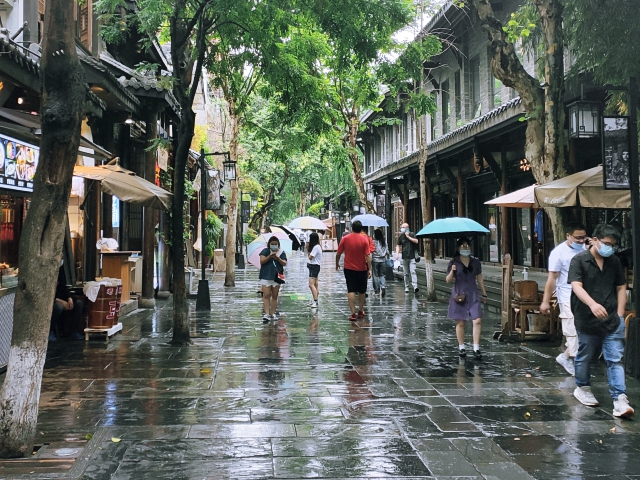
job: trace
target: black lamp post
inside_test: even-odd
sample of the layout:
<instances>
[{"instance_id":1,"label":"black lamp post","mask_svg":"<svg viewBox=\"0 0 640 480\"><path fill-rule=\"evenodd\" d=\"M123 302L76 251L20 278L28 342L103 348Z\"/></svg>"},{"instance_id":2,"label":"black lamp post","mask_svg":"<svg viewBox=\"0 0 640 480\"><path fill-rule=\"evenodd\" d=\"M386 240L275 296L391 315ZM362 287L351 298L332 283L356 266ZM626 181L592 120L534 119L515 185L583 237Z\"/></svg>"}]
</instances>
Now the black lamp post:
<instances>
[{"instance_id":1,"label":"black lamp post","mask_svg":"<svg viewBox=\"0 0 640 480\"><path fill-rule=\"evenodd\" d=\"M225 179L227 172L226 166L229 158L229 152L220 152L206 153L201 148L200 157L201 179L200 185L201 201L201 251L202 275L198 285L198 290L196 300L196 311L211 311L209 283L206 277L205 251L207 243L206 232L206 215L207 193L208 175L206 169L206 156L224 155L225 159ZM235 164L234 166L234 179L235 177Z\"/></svg>"}]
</instances>

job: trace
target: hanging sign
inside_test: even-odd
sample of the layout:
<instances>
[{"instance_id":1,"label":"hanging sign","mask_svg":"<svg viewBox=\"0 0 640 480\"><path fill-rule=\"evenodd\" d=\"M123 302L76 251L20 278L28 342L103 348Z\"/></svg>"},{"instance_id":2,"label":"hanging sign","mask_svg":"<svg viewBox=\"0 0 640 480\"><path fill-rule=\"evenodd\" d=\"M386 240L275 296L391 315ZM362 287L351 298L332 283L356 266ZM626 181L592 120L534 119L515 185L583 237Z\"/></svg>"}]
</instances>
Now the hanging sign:
<instances>
[{"instance_id":1,"label":"hanging sign","mask_svg":"<svg viewBox=\"0 0 640 480\"><path fill-rule=\"evenodd\" d=\"M39 160L39 148L35 146L4 135L0 135L0 188L29 192L33 192L33 180Z\"/></svg>"}]
</instances>

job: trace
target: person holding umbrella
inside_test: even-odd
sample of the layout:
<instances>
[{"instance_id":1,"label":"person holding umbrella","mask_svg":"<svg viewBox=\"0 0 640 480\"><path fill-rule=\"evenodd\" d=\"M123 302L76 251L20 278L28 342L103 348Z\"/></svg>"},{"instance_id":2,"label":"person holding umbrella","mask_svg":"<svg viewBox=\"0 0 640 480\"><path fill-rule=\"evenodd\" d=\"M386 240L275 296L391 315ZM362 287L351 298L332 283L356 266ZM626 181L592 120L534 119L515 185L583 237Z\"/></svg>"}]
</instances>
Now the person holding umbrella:
<instances>
[{"instance_id":1,"label":"person holding umbrella","mask_svg":"<svg viewBox=\"0 0 640 480\"><path fill-rule=\"evenodd\" d=\"M276 235L269 237L267 247L260 252L260 270L259 279L261 280L263 296L263 307L264 311L263 318L263 323L267 323L271 320L277 320L276 311L280 284L275 281L275 278L278 273L283 273L284 267L287 263L287 258L286 254L280 247L280 241Z\"/></svg>"},{"instance_id":2,"label":"person holding umbrella","mask_svg":"<svg viewBox=\"0 0 640 480\"><path fill-rule=\"evenodd\" d=\"M481 321L483 314L481 303L485 303L487 298L486 289L482 275L482 267L480 261L476 258L471 256L471 242L467 237L461 237L456 244L456 253L449 263L447 269L446 282L454 284L449 302L448 317L454 319L456 323L456 334L459 346L459 354L461 358L467 357L464 341L466 323L471 320L473 324L473 352L475 360L482 360L482 355L480 349ZM478 286L482 292L482 296L478 297Z\"/></svg>"}]
</instances>

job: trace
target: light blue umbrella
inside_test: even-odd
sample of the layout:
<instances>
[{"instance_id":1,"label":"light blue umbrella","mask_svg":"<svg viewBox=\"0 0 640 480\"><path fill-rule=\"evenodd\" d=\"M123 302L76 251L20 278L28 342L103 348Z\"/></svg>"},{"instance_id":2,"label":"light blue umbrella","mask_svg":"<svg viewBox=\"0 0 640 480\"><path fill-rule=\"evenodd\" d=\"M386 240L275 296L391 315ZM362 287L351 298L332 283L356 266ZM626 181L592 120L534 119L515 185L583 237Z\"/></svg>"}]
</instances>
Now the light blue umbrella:
<instances>
[{"instance_id":1,"label":"light blue umbrella","mask_svg":"<svg viewBox=\"0 0 640 480\"><path fill-rule=\"evenodd\" d=\"M388 222L383 218L379 216L372 214L361 214L352 218L350 222L360 221L363 226L372 227L389 227Z\"/></svg>"},{"instance_id":2,"label":"light blue umbrella","mask_svg":"<svg viewBox=\"0 0 640 480\"><path fill-rule=\"evenodd\" d=\"M489 230L474 220L464 217L449 217L435 220L429 223L415 235L418 237L433 238L457 238L489 233Z\"/></svg>"}]
</instances>

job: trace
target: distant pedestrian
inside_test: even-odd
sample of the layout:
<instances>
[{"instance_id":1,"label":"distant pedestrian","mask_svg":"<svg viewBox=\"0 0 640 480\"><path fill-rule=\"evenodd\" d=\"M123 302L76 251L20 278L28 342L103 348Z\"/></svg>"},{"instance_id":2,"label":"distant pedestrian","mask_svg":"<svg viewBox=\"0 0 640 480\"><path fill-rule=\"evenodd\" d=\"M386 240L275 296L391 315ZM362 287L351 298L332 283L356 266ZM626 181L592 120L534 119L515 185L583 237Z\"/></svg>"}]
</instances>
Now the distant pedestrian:
<instances>
[{"instance_id":1,"label":"distant pedestrian","mask_svg":"<svg viewBox=\"0 0 640 480\"><path fill-rule=\"evenodd\" d=\"M568 222L564 228L566 240L554 248L549 256L548 267L548 278L545 286L543 298L539 311L544 314L550 313L550 299L555 290L560 312L559 316L562 322L562 332L566 339L566 350L556 357L556 361L571 375L575 375L574 359L578 350L578 339L570 304L571 292L571 286L567 281L570 263L574 256L585 250L585 242L587 238L587 233L583 224L575 222Z\"/></svg>"},{"instance_id":2,"label":"distant pedestrian","mask_svg":"<svg viewBox=\"0 0 640 480\"><path fill-rule=\"evenodd\" d=\"M372 254L372 277L374 293L379 294L384 298L386 291L386 261L390 258L390 253L387 244L386 244L382 230L378 228L374 230L374 251Z\"/></svg>"},{"instance_id":3,"label":"distant pedestrian","mask_svg":"<svg viewBox=\"0 0 640 480\"><path fill-rule=\"evenodd\" d=\"M408 223L403 223L400 229L400 233L396 247L396 258L398 258L400 254L400 248L402 248L403 271L404 277L405 293L409 293L410 281L415 293L419 292L416 270L416 258L418 250L418 246L419 242L414 233L412 233Z\"/></svg>"},{"instance_id":4,"label":"distant pedestrian","mask_svg":"<svg viewBox=\"0 0 640 480\"><path fill-rule=\"evenodd\" d=\"M298 234L298 238L300 245L300 251L304 256L305 254L306 235L304 231L302 231Z\"/></svg>"},{"instance_id":5,"label":"distant pedestrian","mask_svg":"<svg viewBox=\"0 0 640 480\"><path fill-rule=\"evenodd\" d=\"M464 342L465 332L465 324L471 320L473 324L473 353L475 359L482 360L482 355L480 349L481 321L483 314L481 303L485 303L487 298L485 285L482 275L482 267L480 261L476 258L471 256L471 243L468 238L462 237L456 243L456 252L447 267L446 283L454 283L449 303L448 317L456 321L456 334L459 346L459 355L463 358L467 356ZM478 286L482 292L482 297L478 296Z\"/></svg>"},{"instance_id":6,"label":"distant pedestrian","mask_svg":"<svg viewBox=\"0 0 640 480\"><path fill-rule=\"evenodd\" d=\"M272 236L269 240L266 248L260 252L260 259L261 267L259 277L262 285L263 299L263 323L267 323L271 320L277 320L276 310L278 302L278 296L280 288L280 283L276 282L275 279L278 273L283 273L284 267L287 263L286 253L280 247L280 241L276 236Z\"/></svg>"},{"instance_id":7,"label":"distant pedestrian","mask_svg":"<svg viewBox=\"0 0 640 480\"><path fill-rule=\"evenodd\" d=\"M576 388L573 395L584 405L591 406L599 405L590 388L590 362L601 350L607 366L607 377L610 395L613 399L613 416L625 418L632 416L634 412L628 401L626 393L625 374L622 359L624 353L625 325L624 319L627 283L622 265L618 257L613 255L620 238L619 232L611 225L599 224L595 229L592 236L589 249L574 256L570 264L568 279L572 286L571 305L578 337L578 350L575 360L575 374Z\"/></svg>"},{"instance_id":8,"label":"distant pedestrian","mask_svg":"<svg viewBox=\"0 0 640 480\"><path fill-rule=\"evenodd\" d=\"M361 235L362 229L362 225L360 221L356 221L352 223L352 233L343 236L338 246L336 258L336 271L340 270L340 258L344 253L344 274L346 282L348 294L348 301L351 314L348 320L355 321L359 318L365 317L364 307L366 290L368 279L371 275L371 257L368 237ZM358 310L356 314L356 295L358 295Z\"/></svg>"},{"instance_id":9,"label":"distant pedestrian","mask_svg":"<svg viewBox=\"0 0 640 480\"><path fill-rule=\"evenodd\" d=\"M318 297L319 293L318 286L318 278L321 266L323 254L322 248L320 245L318 233L312 232L309 236L309 241L307 244L308 260L307 267L309 271L309 287L311 291L313 299L308 305L310 308L318 308Z\"/></svg>"}]
</instances>

